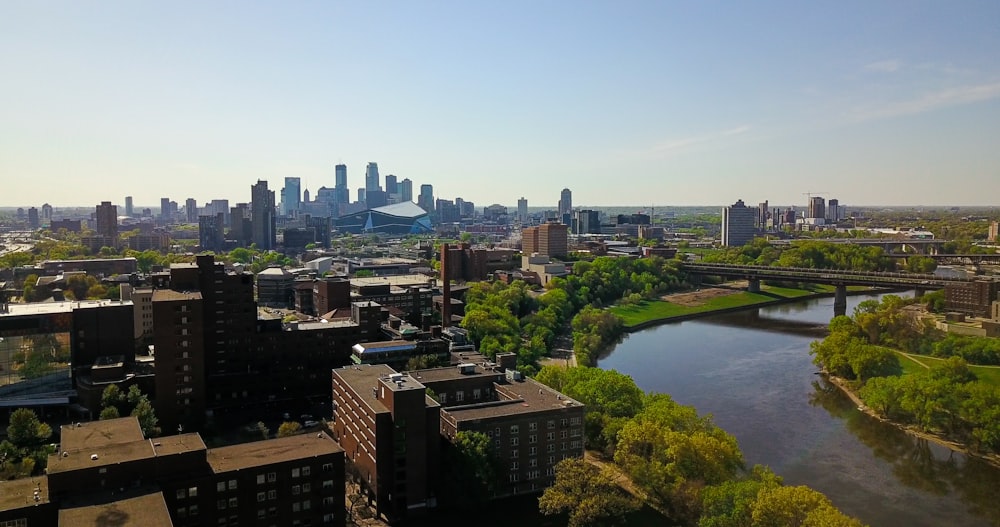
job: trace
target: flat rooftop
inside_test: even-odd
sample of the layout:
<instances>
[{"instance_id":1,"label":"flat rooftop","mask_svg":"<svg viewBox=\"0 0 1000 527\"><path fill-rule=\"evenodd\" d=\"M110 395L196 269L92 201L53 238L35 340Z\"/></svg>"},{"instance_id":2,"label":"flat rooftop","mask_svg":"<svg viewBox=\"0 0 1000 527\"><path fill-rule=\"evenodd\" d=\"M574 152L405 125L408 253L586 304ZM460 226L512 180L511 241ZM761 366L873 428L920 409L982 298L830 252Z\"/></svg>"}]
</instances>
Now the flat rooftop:
<instances>
[{"instance_id":1,"label":"flat rooftop","mask_svg":"<svg viewBox=\"0 0 1000 527\"><path fill-rule=\"evenodd\" d=\"M163 496L161 491L140 496L118 500L103 504L61 509L58 515L58 524L64 526L104 526L125 527L174 527Z\"/></svg>"},{"instance_id":2,"label":"flat rooftop","mask_svg":"<svg viewBox=\"0 0 1000 527\"><path fill-rule=\"evenodd\" d=\"M293 436L254 442L208 450L207 459L213 471L217 474L243 469L263 466L300 459L335 454L344 451L329 435L322 433L305 433Z\"/></svg>"},{"instance_id":3,"label":"flat rooftop","mask_svg":"<svg viewBox=\"0 0 1000 527\"><path fill-rule=\"evenodd\" d=\"M156 456L164 456L202 450L206 450L206 446L198 432L178 435L160 437L149 440L153 446L154 451Z\"/></svg>"},{"instance_id":4,"label":"flat rooftop","mask_svg":"<svg viewBox=\"0 0 1000 527\"><path fill-rule=\"evenodd\" d=\"M583 404L556 391L530 378L526 378L522 381L504 382L498 384L497 391L502 400L497 402L454 406L442 408L442 412L446 412L459 421L480 419L518 414L525 414L569 408L583 408Z\"/></svg>"},{"instance_id":5,"label":"flat rooftop","mask_svg":"<svg viewBox=\"0 0 1000 527\"><path fill-rule=\"evenodd\" d=\"M333 370L333 375L340 379L340 382L350 387L359 395L358 399L365 402L376 414L390 411L376 398L371 396L371 388L379 386L378 380L382 377L387 377L396 371L387 365L383 364L347 366Z\"/></svg>"},{"instance_id":6,"label":"flat rooftop","mask_svg":"<svg viewBox=\"0 0 1000 527\"><path fill-rule=\"evenodd\" d=\"M82 449L73 449L61 448L59 452L49 456L47 470L49 474L53 474L77 470L87 467L105 466L151 458L156 456L151 442L147 440L134 441L114 444L108 444Z\"/></svg>"},{"instance_id":7,"label":"flat rooftop","mask_svg":"<svg viewBox=\"0 0 1000 527\"><path fill-rule=\"evenodd\" d=\"M378 352L404 350L412 350L416 349L416 341L394 340L392 341L368 342L355 344L352 349L360 353L371 352Z\"/></svg>"},{"instance_id":8,"label":"flat rooftop","mask_svg":"<svg viewBox=\"0 0 1000 527\"><path fill-rule=\"evenodd\" d=\"M401 275L355 278L350 279L351 286L355 288L367 286L388 285L397 287L426 286L430 284L433 279L425 275L419 274L410 274L406 275Z\"/></svg>"},{"instance_id":9,"label":"flat rooftop","mask_svg":"<svg viewBox=\"0 0 1000 527\"><path fill-rule=\"evenodd\" d=\"M173 289L158 289L153 292L152 301L173 301L194 300L198 300L202 299L201 292L197 291L186 292L171 290Z\"/></svg>"},{"instance_id":10,"label":"flat rooftop","mask_svg":"<svg viewBox=\"0 0 1000 527\"><path fill-rule=\"evenodd\" d=\"M25 478L10 480L0 480L0 511L5 511L40 504L44 504L49 502L49 496L47 480L45 476ZM38 492L39 500L36 502L34 498L36 489Z\"/></svg>"},{"instance_id":11,"label":"flat rooftop","mask_svg":"<svg viewBox=\"0 0 1000 527\"><path fill-rule=\"evenodd\" d=\"M136 441L143 441L144 437L137 419L132 417L121 418L64 425L60 429L61 442L60 447L62 451L77 450L102 447L110 445Z\"/></svg>"},{"instance_id":12,"label":"flat rooftop","mask_svg":"<svg viewBox=\"0 0 1000 527\"><path fill-rule=\"evenodd\" d=\"M84 301L42 302L37 302L24 304L14 303L8 304L9 308L7 312L0 313L0 317L11 317L37 315L47 315L63 313L69 313L76 309L82 309L121 305L133 305L132 301L106 300L82 300Z\"/></svg>"},{"instance_id":13,"label":"flat rooftop","mask_svg":"<svg viewBox=\"0 0 1000 527\"><path fill-rule=\"evenodd\" d=\"M492 377L494 381L501 381L505 379L505 373L502 371L484 368L481 363L476 363L471 362L460 364L472 364L474 368L472 373L462 373L457 365L429 369L417 370L410 372L413 376L422 382L428 383L475 378Z\"/></svg>"}]
</instances>

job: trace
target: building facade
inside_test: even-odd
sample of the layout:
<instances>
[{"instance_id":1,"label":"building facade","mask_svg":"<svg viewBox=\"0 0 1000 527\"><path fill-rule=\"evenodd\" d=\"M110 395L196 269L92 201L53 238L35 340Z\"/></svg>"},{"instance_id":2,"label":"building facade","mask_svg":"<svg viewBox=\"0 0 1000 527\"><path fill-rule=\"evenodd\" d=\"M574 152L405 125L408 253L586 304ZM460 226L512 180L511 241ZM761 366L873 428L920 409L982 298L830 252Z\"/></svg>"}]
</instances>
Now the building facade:
<instances>
[{"instance_id":1,"label":"building facade","mask_svg":"<svg viewBox=\"0 0 1000 527\"><path fill-rule=\"evenodd\" d=\"M732 247L740 247L752 241L755 233L755 210L745 206L742 200L738 200L734 205L722 208L722 238L721 242L723 246Z\"/></svg>"}]
</instances>

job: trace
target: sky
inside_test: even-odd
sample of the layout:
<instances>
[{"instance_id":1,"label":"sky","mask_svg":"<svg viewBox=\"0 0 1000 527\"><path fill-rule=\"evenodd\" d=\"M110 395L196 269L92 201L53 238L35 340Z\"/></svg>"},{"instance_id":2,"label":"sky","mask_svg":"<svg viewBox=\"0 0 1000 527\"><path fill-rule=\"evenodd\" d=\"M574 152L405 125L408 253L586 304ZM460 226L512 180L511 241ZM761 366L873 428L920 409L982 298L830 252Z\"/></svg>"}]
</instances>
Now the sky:
<instances>
[{"instance_id":1,"label":"sky","mask_svg":"<svg viewBox=\"0 0 1000 527\"><path fill-rule=\"evenodd\" d=\"M981 1L629 1L548 0L377 2L0 1L0 206L88 206L106 200L158 206L159 198L250 201L250 185L263 178L277 191L286 176L298 176L312 193L334 182L334 164L345 163L353 198L369 161L377 162L382 173L434 186L436 197L513 205L523 195L531 206L555 206L564 187L572 189L574 205L725 205L737 201L804 205L809 194L839 199L844 205L1000 205L1000 1Z\"/></svg>"}]
</instances>

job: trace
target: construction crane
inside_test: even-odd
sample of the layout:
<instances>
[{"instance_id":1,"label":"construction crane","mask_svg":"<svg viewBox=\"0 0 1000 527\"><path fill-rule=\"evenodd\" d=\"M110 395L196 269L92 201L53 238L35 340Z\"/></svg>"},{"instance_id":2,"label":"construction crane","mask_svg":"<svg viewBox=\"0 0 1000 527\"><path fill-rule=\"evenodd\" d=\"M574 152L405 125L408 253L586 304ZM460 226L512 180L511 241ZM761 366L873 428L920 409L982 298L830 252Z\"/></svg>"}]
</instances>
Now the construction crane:
<instances>
[{"instance_id":1,"label":"construction crane","mask_svg":"<svg viewBox=\"0 0 1000 527\"><path fill-rule=\"evenodd\" d=\"M825 191L815 191L811 192L803 192L802 195L806 195L807 199L811 199L813 195L818 195L828 193Z\"/></svg>"}]
</instances>

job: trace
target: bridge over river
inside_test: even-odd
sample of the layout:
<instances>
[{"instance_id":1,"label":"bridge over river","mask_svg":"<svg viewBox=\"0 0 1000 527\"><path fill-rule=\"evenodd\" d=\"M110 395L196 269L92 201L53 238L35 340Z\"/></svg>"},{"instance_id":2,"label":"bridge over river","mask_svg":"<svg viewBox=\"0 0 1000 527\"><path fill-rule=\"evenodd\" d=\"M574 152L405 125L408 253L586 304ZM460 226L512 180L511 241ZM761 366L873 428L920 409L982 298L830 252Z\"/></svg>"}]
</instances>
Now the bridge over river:
<instances>
[{"instance_id":1,"label":"bridge over river","mask_svg":"<svg viewBox=\"0 0 1000 527\"><path fill-rule=\"evenodd\" d=\"M832 285L836 287L834 307L835 315L846 315L846 286L864 286L909 289L915 289L918 295L927 290L944 288L947 284L959 284L971 282L975 279L962 277L947 277L930 274L852 271L805 268L703 263L684 263L683 268L688 274L749 280L748 292L760 292L760 280L799 282Z\"/></svg>"}]
</instances>

